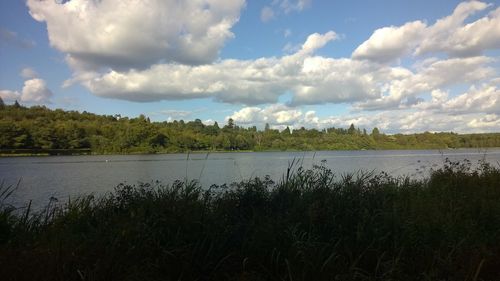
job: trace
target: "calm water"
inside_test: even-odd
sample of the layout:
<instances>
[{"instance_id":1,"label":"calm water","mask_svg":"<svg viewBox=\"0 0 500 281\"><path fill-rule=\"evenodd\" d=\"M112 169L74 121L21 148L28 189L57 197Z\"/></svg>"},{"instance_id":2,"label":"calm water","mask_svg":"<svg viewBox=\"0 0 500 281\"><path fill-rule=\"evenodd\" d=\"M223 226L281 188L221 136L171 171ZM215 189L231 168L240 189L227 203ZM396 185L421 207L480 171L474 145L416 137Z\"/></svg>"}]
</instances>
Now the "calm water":
<instances>
[{"instance_id":1,"label":"calm water","mask_svg":"<svg viewBox=\"0 0 500 281\"><path fill-rule=\"evenodd\" d=\"M229 183L259 176L270 175L274 180L279 180L293 159L298 159L306 169L326 159L326 165L337 174L362 170L379 172L385 171L393 175L409 175L417 178L428 174L429 169L441 167L445 159L458 160L468 159L475 163L482 158L496 165L500 162L500 149L479 150L475 149L459 150L347 151L289 152L231 153L190 154L188 160L186 154L155 155L76 156L22 157L0 158L0 180L4 180L6 184L14 184L21 179L19 188L10 199L11 205L22 206L31 199L35 207L44 206L52 196L62 201L71 196L91 193L98 194L113 190L116 185L123 182L132 184L157 180L168 183L178 179L197 179L206 187L215 184Z\"/></svg>"}]
</instances>

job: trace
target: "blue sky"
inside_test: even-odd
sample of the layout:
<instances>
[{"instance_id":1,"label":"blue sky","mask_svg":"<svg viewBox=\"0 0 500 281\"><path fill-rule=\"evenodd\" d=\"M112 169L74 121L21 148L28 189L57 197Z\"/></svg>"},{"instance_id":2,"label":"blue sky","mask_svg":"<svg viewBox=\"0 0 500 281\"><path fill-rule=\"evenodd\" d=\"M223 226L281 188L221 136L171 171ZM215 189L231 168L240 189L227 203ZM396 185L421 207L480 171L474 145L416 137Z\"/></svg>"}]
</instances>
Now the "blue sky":
<instances>
[{"instance_id":1,"label":"blue sky","mask_svg":"<svg viewBox=\"0 0 500 281\"><path fill-rule=\"evenodd\" d=\"M226 122L227 118L233 118L239 125L264 127L265 122L276 128L293 127L346 127L351 123L368 129L377 126L387 133L433 131L477 132L500 131L500 77L499 73L500 35L500 9L498 3L473 1L345 1L285 0L253 1L233 0L165 1L72 0L59 3L55 1L11 0L0 2L0 96L8 103L16 99L26 105L42 104L54 108L133 116L144 114L158 121L177 119Z\"/></svg>"}]
</instances>

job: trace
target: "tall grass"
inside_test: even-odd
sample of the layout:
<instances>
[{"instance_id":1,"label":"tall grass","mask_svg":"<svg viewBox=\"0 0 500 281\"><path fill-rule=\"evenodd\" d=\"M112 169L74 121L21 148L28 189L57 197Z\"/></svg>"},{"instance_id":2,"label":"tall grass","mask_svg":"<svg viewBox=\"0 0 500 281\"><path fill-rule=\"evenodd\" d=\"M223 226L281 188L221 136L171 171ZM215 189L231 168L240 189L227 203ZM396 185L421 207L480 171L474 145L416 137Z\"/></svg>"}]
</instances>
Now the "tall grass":
<instances>
[{"instance_id":1,"label":"tall grass","mask_svg":"<svg viewBox=\"0 0 500 281\"><path fill-rule=\"evenodd\" d=\"M308 170L294 167L294 162L280 181L275 183L269 178L260 178L204 189L195 181L179 181L167 186L157 182L135 185L119 185L114 192L101 197L84 196L63 204L50 204L45 210L34 214L14 215L10 207L3 205L0 209L0 277L6 280L294 280L500 280L500 169L484 163L474 167L468 162L446 162L443 167L433 171L426 180L413 180L407 177L394 178L387 174L363 173L336 175L322 164Z\"/></svg>"}]
</instances>

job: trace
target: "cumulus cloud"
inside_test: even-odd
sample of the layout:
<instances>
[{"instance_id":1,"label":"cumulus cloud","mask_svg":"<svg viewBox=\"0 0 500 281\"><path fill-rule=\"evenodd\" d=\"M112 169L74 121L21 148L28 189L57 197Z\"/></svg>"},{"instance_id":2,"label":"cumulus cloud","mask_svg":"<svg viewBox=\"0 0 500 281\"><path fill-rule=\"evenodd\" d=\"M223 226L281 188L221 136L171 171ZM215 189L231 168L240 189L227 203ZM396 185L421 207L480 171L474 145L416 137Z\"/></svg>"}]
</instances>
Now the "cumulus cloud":
<instances>
[{"instance_id":1,"label":"cumulus cloud","mask_svg":"<svg viewBox=\"0 0 500 281\"><path fill-rule=\"evenodd\" d=\"M480 116L469 121L468 121L467 125L474 131L478 131L481 132L485 131L498 132L498 128L500 127L500 115L494 114L489 114L484 116Z\"/></svg>"},{"instance_id":2,"label":"cumulus cloud","mask_svg":"<svg viewBox=\"0 0 500 281\"><path fill-rule=\"evenodd\" d=\"M260 61L239 61L227 60L217 64L191 67L184 65L167 64L155 65L144 71L132 70L125 72L117 72L113 71L86 81L82 82L90 91L99 96L143 102L161 100L191 99L195 98L212 97L218 100L231 103L247 103L245 104L272 102L285 90L276 80L272 67L274 59L264 59ZM269 93L265 96L261 93Z\"/></svg>"},{"instance_id":3,"label":"cumulus cloud","mask_svg":"<svg viewBox=\"0 0 500 281\"><path fill-rule=\"evenodd\" d=\"M256 107L246 107L238 111L227 117L227 118L232 118L236 123L246 125L251 125L267 123L274 125L292 125L298 122L302 118L304 114L300 110L292 108L282 104L276 104L264 108Z\"/></svg>"},{"instance_id":4,"label":"cumulus cloud","mask_svg":"<svg viewBox=\"0 0 500 281\"><path fill-rule=\"evenodd\" d=\"M236 124L261 126L265 123L269 123L272 128L282 129L287 126L293 129L297 129L302 127L322 129L334 127L341 128L346 128L353 124L357 127L361 128L365 128L369 130L376 127L387 133L414 133L428 131L450 131L463 133L484 132L493 132L497 131L500 124L500 114L494 113L489 114L475 113L456 115L450 113L431 110L393 111L383 111L375 113L364 113L336 115L324 117L319 117L315 111L304 111L296 108L288 107L282 104L276 104L265 107L247 107L235 112L231 115L227 116L226 119L232 118Z\"/></svg>"},{"instance_id":5,"label":"cumulus cloud","mask_svg":"<svg viewBox=\"0 0 500 281\"><path fill-rule=\"evenodd\" d=\"M498 73L490 65L494 60L488 57L480 56L481 57L460 58L456 58L444 60L430 60L431 63L419 66L414 72L403 68L391 68L391 72L385 77L389 80L379 80L375 82L384 83L378 97L362 102L355 103L354 107L359 110L375 110L393 108L398 108L403 106L402 101L415 99L420 94L442 88L465 83L475 83L493 78Z\"/></svg>"},{"instance_id":6,"label":"cumulus cloud","mask_svg":"<svg viewBox=\"0 0 500 281\"><path fill-rule=\"evenodd\" d=\"M356 59L365 59L381 63L389 63L409 54L422 55L432 53L443 52L455 57L479 56L486 50L500 48L500 7L495 10L471 23L464 22L476 13L488 9L491 5L478 1L468 1L459 4L451 15L440 19L430 26L421 21L409 22L401 26L385 27L375 30L371 37L354 50L352 57Z\"/></svg>"},{"instance_id":7,"label":"cumulus cloud","mask_svg":"<svg viewBox=\"0 0 500 281\"><path fill-rule=\"evenodd\" d=\"M46 23L51 46L67 54L67 60L74 68L95 69L102 67L110 67L114 69L135 68L143 68L161 61L188 64L202 64L214 61L226 40L234 36L230 29L239 19L240 11L245 4L244 0L216 0L194 1L158 0L134 1L108 0L96 1L74 0L59 4L54 1L27 0L27 4L32 18Z\"/></svg>"},{"instance_id":8,"label":"cumulus cloud","mask_svg":"<svg viewBox=\"0 0 500 281\"><path fill-rule=\"evenodd\" d=\"M295 53L278 58L262 58L254 60L223 60L207 65L193 66L177 64L156 64L145 70L111 71L103 74L97 73L88 73L77 77L90 91L99 96L143 102L162 100L205 98L212 98L218 101L251 105L276 102L281 95L288 92L292 93L291 105L330 103L353 103L356 110L376 110L401 107L418 102L418 95L438 89L464 83L474 83L490 79L496 75L496 70L490 66L495 60L484 56L440 60L431 59L416 65L412 68L392 67L365 60L357 60L346 58L333 59L315 55L316 50L322 48L329 42L338 38L336 32L330 31L324 34L312 33Z\"/></svg>"},{"instance_id":9,"label":"cumulus cloud","mask_svg":"<svg viewBox=\"0 0 500 281\"><path fill-rule=\"evenodd\" d=\"M38 78L33 78L25 81L21 92L17 91L5 90L0 90L0 95L4 101L12 102L16 100L27 103L34 103L38 104L43 103L50 103L50 99L53 94L48 88L45 81Z\"/></svg>"},{"instance_id":10,"label":"cumulus cloud","mask_svg":"<svg viewBox=\"0 0 500 281\"><path fill-rule=\"evenodd\" d=\"M449 100L443 104L443 110L446 111L456 113L467 113L471 112L480 113L489 113L500 114L500 89L493 86L484 86L478 90L473 86L468 92Z\"/></svg>"},{"instance_id":11,"label":"cumulus cloud","mask_svg":"<svg viewBox=\"0 0 500 281\"><path fill-rule=\"evenodd\" d=\"M444 52L454 56L474 56L479 55L485 50L492 49L500 47L500 8L498 8L487 15L471 23L464 24L465 20L477 12L487 9L492 5L477 1L470 1L459 4L454 11L452 15L439 20L432 26L426 30L426 35L416 49L416 54L423 54L437 52Z\"/></svg>"},{"instance_id":12,"label":"cumulus cloud","mask_svg":"<svg viewBox=\"0 0 500 281\"><path fill-rule=\"evenodd\" d=\"M229 59L213 61L225 40L232 35L230 29L237 20L244 2L231 0L231 5L225 7L225 0L209 1L203 5L195 1L169 2L149 0L135 10L113 0L94 2L75 0L59 5L52 2L29 0L28 5L33 18L47 23L50 41L53 46L68 54L67 62L77 70L73 77L65 82L65 87L79 81L93 93L99 96L143 102L181 99L212 98L218 101L251 105L276 102L278 97L286 93L292 93L291 105L330 103L353 103L356 110L378 110L391 107L403 107L420 102L419 94L462 83L474 83L490 78L497 73L488 65L493 62L490 58L481 56L445 59L432 59L416 64L413 68L391 67L381 63L402 57L420 47L425 47L426 38L441 36L446 29L449 35L463 26L463 22L474 13L489 8L487 4L475 1L460 4L450 16L441 19L429 27L421 21L414 21L399 27L390 27L379 29L353 52L353 58L331 58L314 55L316 51L339 37L333 30L322 34L316 33L309 35L300 47L287 46L291 55L250 60ZM308 6L310 1L274 1L271 6L300 10ZM196 60L197 55L203 53L203 58L211 58L208 64L191 65L180 57L186 56ZM160 12L173 16L178 22L174 24L159 16ZM179 46L189 36L191 45L170 49L174 45ZM223 32L214 37L208 36L212 29ZM111 68L99 70L91 67L97 64ZM487 22L496 17L496 11L489 14ZM128 60L140 60L143 67L133 67L138 64ZM147 20L136 23L138 18L144 18L147 13ZM165 12L165 2L173 8ZM476 24L486 18L482 18L470 24ZM74 16L79 16L78 22L74 22ZM101 16L96 20L91 18L97 15ZM125 36L125 30L133 35ZM192 17L200 13L204 16ZM97 32L85 32L91 29Z\"/></svg>"},{"instance_id":13,"label":"cumulus cloud","mask_svg":"<svg viewBox=\"0 0 500 281\"><path fill-rule=\"evenodd\" d=\"M231 118L235 121L236 124L249 125L261 125L267 122L273 128L283 128L287 126L291 128L298 128L302 127L323 129L333 127L346 127L353 123L354 123L358 126L372 126L374 123L372 118L365 116L355 116L351 115L347 116L333 116L322 118L318 117L315 111L304 111L295 107L291 107L284 104L274 104L264 107L246 107L226 117L226 119Z\"/></svg>"},{"instance_id":14,"label":"cumulus cloud","mask_svg":"<svg viewBox=\"0 0 500 281\"><path fill-rule=\"evenodd\" d=\"M371 37L356 48L352 55L353 59L366 59L381 63L390 62L410 53L412 49L421 39L425 31L426 25L420 21L413 21L399 27L386 27L375 30Z\"/></svg>"},{"instance_id":15,"label":"cumulus cloud","mask_svg":"<svg viewBox=\"0 0 500 281\"><path fill-rule=\"evenodd\" d=\"M314 52L314 51L323 47L329 42L333 40L338 39L338 35L333 31L328 31L328 32L324 34L314 33L308 36L307 40L305 42L302 46L302 50L300 50L304 53L309 53L307 54Z\"/></svg>"},{"instance_id":16,"label":"cumulus cloud","mask_svg":"<svg viewBox=\"0 0 500 281\"><path fill-rule=\"evenodd\" d=\"M484 83L481 87L471 86L470 89L466 92L457 96L449 97L449 93L438 90L433 91L431 94L431 99L415 105L414 107L427 110L432 110L439 112L447 113L456 115L457 114L482 113L487 114L500 114L500 89L492 83Z\"/></svg>"},{"instance_id":17,"label":"cumulus cloud","mask_svg":"<svg viewBox=\"0 0 500 281\"><path fill-rule=\"evenodd\" d=\"M141 102L185 99L208 98L225 103L244 104L244 108L230 116L241 124L259 124L265 122L278 126L304 124L315 127L344 126L351 123L384 129L407 132L423 130L477 130L490 130L498 120L499 113L498 106L498 61L484 51L500 49L500 8L478 1L470 1L459 4L451 14L430 24L423 19L375 30L371 36L354 50L351 57L339 58L320 56L316 52L339 37L334 31L310 34L302 44L286 46L284 56L249 59L219 59L219 52L227 40L234 36L231 29L238 20L241 11L245 4L244 0L164 1L152 0L125 2L117 0L88 1L74 0L59 4L49 1L28 0L27 4L34 19L46 23L50 44L66 55L66 61L74 70L73 77L65 82L64 87L79 82L97 96ZM283 14L301 11L311 5L311 1L274 0L261 10L261 20L266 21ZM347 103L353 111L348 115L319 118L314 111L303 112L299 106L326 103ZM288 103L262 107L261 104L274 104L286 93L292 97ZM2 97L19 97L24 95L24 91L1 91ZM467 87L468 91L459 95L449 91L456 86ZM410 56L412 65L397 65L393 64ZM46 94L26 94L28 100L50 95ZM26 88L26 93L44 92L41 87L30 92L32 85ZM26 73L27 79L36 80L36 76ZM400 109L395 112L388 109Z\"/></svg>"},{"instance_id":18,"label":"cumulus cloud","mask_svg":"<svg viewBox=\"0 0 500 281\"><path fill-rule=\"evenodd\" d=\"M275 102L279 96L300 83L304 62L308 58L318 49L338 37L335 32L331 31L324 34L317 33L310 35L300 49L294 54L277 58L264 58L253 60L235 60L229 59L206 65L194 66L175 64L156 64L145 70L111 71L103 74L93 73L85 73L85 77L75 77L93 93L100 96L144 102L166 99L170 100L212 97L216 100L231 103L256 104Z\"/></svg>"},{"instance_id":19,"label":"cumulus cloud","mask_svg":"<svg viewBox=\"0 0 500 281\"><path fill-rule=\"evenodd\" d=\"M303 62L301 74L298 84L294 86L294 94L292 100L292 104L296 105L305 104L334 103L351 102L377 98L380 94L380 90L377 83L386 80L391 71L391 68L380 68L370 63L348 59L334 59L319 57L308 57Z\"/></svg>"},{"instance_id":20,"label":"cumulus cloud","mask_svg":"<svg viewBox=\"0 0 500 281\"><path fill-rule=\"evenodd\" d=\"M35 79L31 79L24 82L24 85L22 90L21 101L31 103L47 103L53 94L48 88L45 81L36 77Z\"/></svg>"},{"instance_id":21,"label":"cumulus cloud","mask_svg":"<svg viewBox=\"0 0 500 281\"><path fill-rule=\"evenodd\" d=\"M17 91L7 90L0 90L0 96L2 99L3 100L8 102L12 102L16 100L20 99L21 94Z\"/></svg>"}]
</instances>

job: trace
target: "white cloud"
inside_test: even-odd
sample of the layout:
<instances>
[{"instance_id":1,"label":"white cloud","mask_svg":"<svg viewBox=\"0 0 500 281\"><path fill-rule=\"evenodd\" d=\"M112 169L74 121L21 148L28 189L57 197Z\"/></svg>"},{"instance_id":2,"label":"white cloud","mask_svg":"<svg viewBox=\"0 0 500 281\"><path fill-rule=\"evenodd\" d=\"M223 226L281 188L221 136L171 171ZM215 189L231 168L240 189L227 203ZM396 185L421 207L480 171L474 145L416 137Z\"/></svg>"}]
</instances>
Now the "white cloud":
<instances>
[{"instance_id":1,"label":"white cloud","mask_svg":"<svg viewBox=\"0 0 500 281\"><path fill-rule=\"evenodd\" d=\"M96 95L114 98L145 102L145 101L186 99L210 97L226 102L235 103L261 103L274 101L285 90L276 81L276 75L273 69L275 59L263 59L259 61L246 61L226 60L214 65L192 66L169 64L155 65L144 71L131 70L127 72L117 72L113 71L84 82L85 86ZM261 94L268 93L268 95Z\"/></svg>"},{"instance_id":2,"label":"white cloud","mask_svg":"<svg viewBox=\"0 0 500 281\"><path fill-rule=\"evenodd\" d=\"M206 119L208 120L204 120L201 122L205 125L210 125L210 126L215 124L216 121L212 119Z\"/></svg>"},{"instance_id":3,"label":"white cloud","mask_svg":"<svg viewBox=\"0 0 500 281\"><path fill-rule=\"evenodd\" d=\"M268 123L274 125L291 125L299 121L303 114L300 110L288 107L288 106L280 104L275 104L265 108L255 107L246 107L234 113L225 119L232 118L237 124L250 125Z\"/></svg>"},{"instance_id":4,"label":"white cloud","mask_svg":"<svg viewBox=\"0 0 500 281\"><path fill-rule=\"evenodd\" d=\"M437 112L449 113L454 115L461 114L479 113L490 114L500 114L500 89L495 85L491 83L486 83L477 89L474 85L467 92L450 98L448 93L437 90L433 91L431 95L431 100L422 102L414 106L416 108L428 110L433 110Z\"/></svg>"},{"instance_id":5,"label":"white cloud","mask_svg":"<svg viewBox=\"0 0 500 281\"><path fill-rule=\"evenodd\" d=\"M323 47L330 41L338 39L338 38L337 34L333 31L328 31L328 32L324 34L314 33L308 36L307 40L305 42L302 46L302 51L305 53L309 53L307 54L314 52L314 51Z\"/></svg>"},{"instance_id":6,"label":"white cloud","mask_svg":"<svg viewBox=\"0 0 500 281\"><path fill-rule=\"evenodd\" d=\"M53 94L47 87L45 81L41 79L35 78L36 79L31 79L24 82L24 85L22 90L21 101L31 103L48 103L50 98Z\"/></svg>"},{"instance_id":7,"label":"white cloud","mask_svg":"<svg viewBox=\"0 0 500 281\"><path fill-rule=\"evenodd\" d=\"M22 94L17 91L5 90L0 90L0 96L2 99L3 100L7 102L12 102L16 100L19 100L21 95Z\"/></svg>"},{"instance_id":8,"label":"white cloud","mask_svg":"<svg viewBox=\"0 0 500 281\"><path fill-rule=\"evenodd\" d=\"M275 18L274 12L272 8L268 6L266 6L262 8L260 16L261 21L265 23L265 22L269 22L271 20Z\"/></svg>"},{"instance_id":9,"label":"white cloud","mask_svg":"<svg viewBox=\"0 0 500 281\"><path fill-rule=\"evenodd\" d=\"M481 57L460 58L456 58L444 60L433 60L427 65L420 66L415 73L403 68L392 68L391 73L386 81L378 81L386 84L381 89L380 95L376 98L355 104L355 108L359 110L374 110L392 108L399 108L406 99L414 99L420 94L437 90L442 88L465 83L474 83L486 80L492 78L497 74L495 69L488 65L495 61L489 57L479 56Z\"/></svg>"},{"instance_id":10,"label":"white cloud","mask_svg":"<svg viewBox=\"0 0 500 281\"><path fill-rule=\"evenodd\" d=\"M21 77L26 78L24 79L29 79L38 77L38 73L32 68L28 67L24 68L23 68L21 72Z\"/></svg>"},{"instance_id":11,"label":"white cloud","mask_svg":"<svg viewBox=\"0 0 500 281\"><path fill-rule=\"evenodd\" d=\"M282 129L288 126L294 130L301 127L322 129L334 127L341 128L346 128L353 124L357 127L370 130L375 127L379 128L386 133L414 133L428 131L450 131L462 133L483 132L496 132L500 123L500 114L490 113L492 114L474 113L459 115L431 110L405 111L384 111L376 113L368 113L336 115L325 117L319 117L315 111L309 111L305 112L301 109L289 107L281 104L275 104L267 107L246 107L226 117L226 119L232 118L236 124L249 126L254 125L261 126L265 123L269 123L272 128L278 128Z\"/></svg>"},{"instance_id":12,"label":"white cloud","mask_svg":"<svg viewBox=\"0 0 500 281\"><path fill-rule=\"evenodd\" d=\"M320 57L308 57L304 61L300 78L300 82L294 88L293 104L310 104L351 102L369 99L373 99L381 95L377 84L388 76L391 70L388 68L380 68L370 63L348 59L331 59Z\"/></svg>"},{"instance_id":13,"label":"white cloud","mask_svg":"<svg viewBox=\"0 0 500 281\"><path fill-rule=\"evenodd\" d=\"M162 100L205 98L213 98L218 101L251 105L276 102L280 96L288 92L292 94L291 104L354 103L356 110L377 110L389 108L403 108L418 102L420 94L463 83L475 83L489 79L496 75L496 70L489 65L495 60L484 56L464 58L454 58L445 60L431 59L415 65L413 69L386 66L364 60L356 60L345 58L336 59L313 55L316 50L323 47L330 41L337 39L336 33L332 31L323 34L311 34L296 53L278 58L262 58L254 60L222 60L209 65L193 66L174 64L156 64L145 70L111 71L103 74L86 72L84 77L76 76L90 91L99 96L143 102Z\"/></svg>"},{"instance_id":14,"label":"white cloud","mask_svg":"<svg viewBox=\"0 0 500 281\"><path fill-rule=\"evenodd\" d=\"M390 62L403 56L411 52L412 48L419 42L425 31L426 25L420 21L413 21L415 22L410 22L400 27L386 27L375 30L371 37L356 48L352 55L353 59L366 59L383 63Z\"/></svg>"},{"instance_id":15,"label":"white cloud","mask_svg":"<svg viewBox=\"0 0 500 281\"><path fill-rule=\"evenodd\" d=\"M449 100L443 104L443 110L448 112L459 113L468 113L472 112L479 113L491 113L500 114L500 91L497 87L488 85L484 85L481 89L477 89L473 86L468 92L458 96Z\"/></svg>"},{"instance_id":16,"label":"white cloud","mask_svg":"<svg viewBox=\"0 0 500 281\"><path fill-rule=\"evenodd\" d=\"M423 130L490 130L498 119L498 61L483 51L500 48L500 9L478 1L469 1L459 4L452 14L428 25L424 20L411 21L400 26L391 26L378 29L352 53L352 58L335 58L316 55L317 50L340 37L335 32L313 33L300 45L287 44L284 49L287 55L244 60L219 58L219 52L227 40L233 36L231 30L245 4L243 0L169 1L154 0L134 1L127 4L118 0L106 0L96 1L74 0L58 5L51 1L28 0L29 11L36 20L46 22L50 43L53 47L66 54L66 61L74 70L73 77L65 82L64 87L79 82L97 96L143 102L166 100L208 98L227 103L245 104L245 108L233 114L234 119L243 124L267 122L279 127L288 124L320 127L348 125L352 123L389 130L409 132ZM312 1L274 0L261 11L261 19L265 21L287 13L304 11ZM351 105L354 113L344 116L319 118L314 111L304 112L299 108L302 104L344 103ZM43 83L34 82L21 91L1 91L0 95L11 98L24 96L30 100L47 100L50 92ZM290 104L259 107L255 105L274 103L285 93L291 96ZM471 88L466 92L458 96L450 90L455 86ZM405 65L395 66L391 64L399 61ZM286 38L292 33L285 30L283 34ZM25 77L35 78L34 74L26 73ZM410 65L404 59L411 55ZM387 109L399 109L396 113Z\"/></svg>"},{"instance_id":17,"label":"white cloud","mask_svg":"<svg viewBox=\"0 0 500 281\"><path fill-rule=\"evenodd\" d=\"M500 115L494 114L489 114L484 116L475 118L469 121L467 125L474 130L481 131L479 132L485 131L498 132L498 128L500 127Z\"/></svg>"},{"instance_id":18,"label":"white cloud","mask_svg":"<svg viewBox=\"0 0 500 281\"><path fill-rule=\"evenodd\" d=\"M264 58L253 60L223 60L213 64L194 66L175 64L156 64L145 70L111 71L104 74L94 73L86 73L83 77L78 76L73 78L80 81L93 93L100 96L144 102L167 99L168 100L211 97L217 100L230 103L257 104L275 102L277 98L300 83L304 61L318 49L322 47L330 41L337 38L335 32L331 31L322 35L317 33L310 35L300 49L294 54L277 58Z\"/></svg>"},{"instance_id":19,"label":"white cloud","mask_svg":"<svg viewBox=\"0 0 500 281\"><path fill-rule=\"evenodd\" d=\"M285 29L283 33L283 35L286 39L287 38L292 35L292 33L291 29Z\"/></svg>"},{"instance_id":20,"label":"white cloud","mask_svg":"<svg viewBox=\"0 0 500 281\"><path fill-rule=\"evenodd\" d=\"M371 37L356 48L351 57L357 59L365 59L382 63L389 63L401 58L413 52L416 56L432 53L443 52L452 56L463 57L480 55L486 50L500 48L500 7L495 10L471 23L464 22L477 12L485 10L492 5L477 1L470 1L459 4L451 15L437 20L435 24L428 26L421 21L409 22L399 27L391 26L375 30Z\"/></svg>"},{"instance_id":21,"label":"white cloud","mask_svg":"<svg viewBox=\"0 0 500 281\"><path fill-rule=\"evenodd\" d=\"M480 18L472 23L464 24L465 20L477 12L487 9L492 5L477 1L470 1L459 4L454 11L452 15L439 20L432 26L426 30L426 35L416 50L416 54L421 54L437 52L445 52L455 56L474 56L479 55L485 50L500 47L500 7L486 16Z\"/></svg>"},{"instance_id":22,"label":"white cloud","mask_svg":"<svg viewBox=\"0 0 500 281\"><path fill-rule=\"evenodd\" d=\"M60 4L50 1L27 0L27 4L33 18L46 23L51 46L67 54L67 60L75 68L95 69L101 67L110 67L114 69L143 68L162 61L189 64L209 63L216 59L225 41L234 36L230 29L239 19L240 11L245 4L244 0L216 0L194 1L159 0L132 1L110 0L95 1L73 0Z\"/></svg>"},{"instance_id":23,"label":"white cloud","mask_svg":"<svg viewBox=\"0 0 500 281\"><path fill-rule=\"evenodd\" d=\"M42 103L50 103L50 99L53 94L48 88L45 81L41 79L35 78L33 79L25 80L23 88L21 92L16 91L4 90L0 90L0 95L3 100L10 102L17 100L21 102L41 104Z\"/></svg>"}]
</instances>

